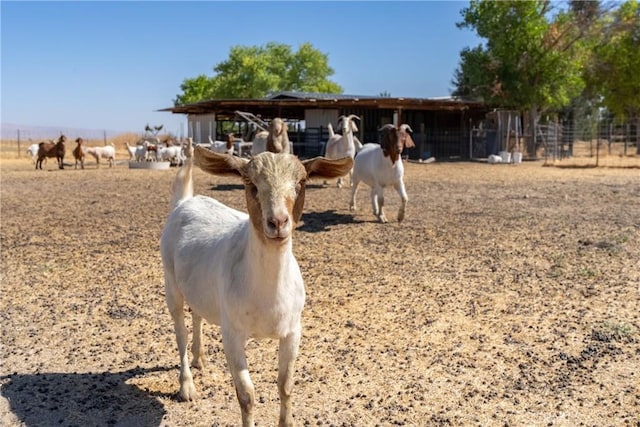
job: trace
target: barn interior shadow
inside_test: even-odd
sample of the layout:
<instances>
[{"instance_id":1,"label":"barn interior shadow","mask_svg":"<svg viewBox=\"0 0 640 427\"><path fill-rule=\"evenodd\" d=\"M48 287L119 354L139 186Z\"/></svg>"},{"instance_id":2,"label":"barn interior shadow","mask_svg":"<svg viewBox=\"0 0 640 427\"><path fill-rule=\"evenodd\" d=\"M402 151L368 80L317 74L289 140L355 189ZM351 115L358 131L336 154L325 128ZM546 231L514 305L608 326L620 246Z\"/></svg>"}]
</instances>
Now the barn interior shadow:
<instances>
[{"instance_id":1,"label":"barn interior shadow","mask_svg":"<svg viewBox=\"0 0 640 427\"><path fill-rule=\"evenodd\" d=\"M161 367L153 369L137 368L122 372L84 373L64 373L13 374L0 377L2 384L0 388L1 395L8 400L12 413L26 426L60 425L69 426L86 426L109 425L156 427L161 424L165 411L163 406L156 398L159 394L142 390L134 385L126 384L127 380L150 372L165 371L175 367Z\"/></svg>"},{"instance_id":2,"label":"barn interior shadow","mask_svg":"<svg viewBox=\"0 0 640 427\"><path fill-rule=\"evenodd\" d=\"M326 231L332 226L343 224L348 224L361 223L364 221L355 220L354 215L350 214L344 214L338 213L334 210L329 210L322 212L314 212L304 213L302 217L302 224L296 229L300 231L312 233Z\"/></svg>"}]
</instances>

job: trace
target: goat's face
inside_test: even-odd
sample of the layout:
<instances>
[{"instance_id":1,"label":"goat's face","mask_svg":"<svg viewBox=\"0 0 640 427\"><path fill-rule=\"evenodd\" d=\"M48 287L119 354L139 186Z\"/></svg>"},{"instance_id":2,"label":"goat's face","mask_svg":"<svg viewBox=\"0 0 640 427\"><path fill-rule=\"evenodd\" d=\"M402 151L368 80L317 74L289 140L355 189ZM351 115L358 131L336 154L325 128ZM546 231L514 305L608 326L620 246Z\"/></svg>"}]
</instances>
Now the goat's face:
<instances>
[{"instance_id":1,"label":"goat's face","mask_svg":"<svg viewBox=\"0 0 640 427\"><path fill-rule=\"evenodd\" d=\"M403 141L400 135L400 130L392 125L385 125L382 129L382 135L380 144L383 151L384 157L389 157L393 165L397 161L403 148Z\"/></svg>"},{"instance_id":2,"label":"goat's face","mask_svg":"<svg viewBox=\"0 0 640 427\"><path fill-rule=\"evenodd\" d=\"M286 126L283 120L279 118L274 118L270 124L270 131L273 136L280 136L286 128Z\"/></svg>"},{"instance_id":3,"label":"goat's face","mask_svg":"<svg viewBox=\"0 0 640 427\"><path fill-rule=\"evenodd\" d=\"M305 180L307 175L304 165L293 156L285 153L277 155L268 151L253 158L247 165L242 174L245 186L247 205L252 223L257 232L267 241L278 243L284 243L289 240L297 222L299 221L304 203Z\"/></svg>"},{"instance_id":4,"label":"goat's face","mask_svg":"<svg viewBox=\"0 0 640 427\"><path fill-rule=\"evenodd\" d=\"M276 154L271 152L264 152L255 156L250 160L227 154L216 153L198 145L195 150L195 162L204 171L217 175L237 174L241 176L244 182L248 210L252 226L263 241L281 245L290 241L293 230L301 217L304 204L306 179L310 177L317 177L329 179L345 175L353 166L353 159L350 157L334 160L318 157L301 162L296 156L285 153Z\"/></svg>"},{"instance_id":5,"label":"goat's face","mask_svg":"<svg viewBox=\"0 0 640 427\"><path fill-rule=\"evenodd\" d=\"M341 127L342 135L347 135L347 133L353 133L358 132L358 128L354 120L355 119L359 119L359 117L354 115L347 116L341 116L339 120L339 126Z\"/></svg>"}]
</instances>

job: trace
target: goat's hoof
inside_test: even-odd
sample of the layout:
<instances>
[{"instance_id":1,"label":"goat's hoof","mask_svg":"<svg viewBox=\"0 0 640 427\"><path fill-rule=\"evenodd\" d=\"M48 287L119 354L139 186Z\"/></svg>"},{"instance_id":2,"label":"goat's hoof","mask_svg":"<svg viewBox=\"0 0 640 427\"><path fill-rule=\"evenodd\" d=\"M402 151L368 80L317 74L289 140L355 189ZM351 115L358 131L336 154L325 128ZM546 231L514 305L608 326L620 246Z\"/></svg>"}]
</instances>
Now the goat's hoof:
<instances>
[{"instance_id":1,"label":"goat's hoof","mask_svg":"<svg viewBox=\"0 0 640 427\"><path fill-rule=\"evenodd\" d=\"M387 223L388 221L386 217L387 216L382 215L378 217L378 218L381 224L382 223Z\"/></svg>"},{"instance_id":2,"label":"goat's hoof","mask_svg":"<svg viewBox=\"0 0 640 427\"><path fill-rule=\"evenodd\" d=\"M398 222L402 222L404 218L404 212L398 214L397 219Z\"/></svg>"},{"instance_id":3,"label":"goat's hoof","mask_svg":"<svg viewBox=\"0 0 640 427\"><path fill-rule=\"evenodd\" d=\"M191 384L183 384L181 387L179 394L179 399L182 401L191 401L195 400L196 396L196 391L193 382L189 383Z\"/></svg>"}]
</instances>

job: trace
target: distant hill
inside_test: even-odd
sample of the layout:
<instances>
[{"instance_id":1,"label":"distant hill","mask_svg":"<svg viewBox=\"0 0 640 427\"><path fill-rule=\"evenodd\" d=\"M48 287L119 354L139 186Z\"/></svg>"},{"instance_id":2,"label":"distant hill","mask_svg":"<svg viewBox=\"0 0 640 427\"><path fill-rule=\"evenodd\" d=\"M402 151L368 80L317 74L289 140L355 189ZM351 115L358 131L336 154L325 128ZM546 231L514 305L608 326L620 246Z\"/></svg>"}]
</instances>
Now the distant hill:
<instances>
[{"instance_id":1,"label":"distant hill","mask_svg":"<svg viewBox=\"0 0 640 427\"><path fill-rule=\"evenodd\" d=\"M85 139L101 139L105 137L105 132L108 139L127 131L122 131L90 129L44 126L19 125L8 123L1 123L1 127L0 138L4 140L16 140L18 136L18 129L20 132L20 139L26 141L31 140L54 139L58 137L61 133L65 134L68 138L74 139L77 137L81 137Z\"/></svg>"}]
</instances>

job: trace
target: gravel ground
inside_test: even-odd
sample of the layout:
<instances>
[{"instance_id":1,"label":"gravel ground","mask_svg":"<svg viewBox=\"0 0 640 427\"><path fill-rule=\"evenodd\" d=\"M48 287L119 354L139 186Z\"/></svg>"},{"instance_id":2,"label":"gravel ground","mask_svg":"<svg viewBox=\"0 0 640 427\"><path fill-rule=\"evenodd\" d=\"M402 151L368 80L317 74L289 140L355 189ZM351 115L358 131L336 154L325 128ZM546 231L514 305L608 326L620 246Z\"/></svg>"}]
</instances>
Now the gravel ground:
<instances>
[{"instance_id":1,"label":"gravel ground","mask_svg":"<svg viewBox=\"0 0 640 427\"><path fill-rule=\"evenodd\" d=\"M348 211L349 190L310 183L303 220L294 236L294 249L305 278L308 298L303 317L303 339L295 373L294 416L298 425L391 426L471 425L640 426L640 171L636 168L554 168L535 161L516 165L438 162L430 164L407 163L405 179L410 199L404 223L393 222L400 200L391 188L386 190L389 224L376 223L369 207L368 188L360 188L357 213ZM4 426L239 426L240 413L216 325L204 325L208 368L194 372L199 399L188 403L178 402L178 357L171 319L165 305L158 239L169 209L170 187L175 171L129 170L124 162L114 169L56 170L51 160L42 171L34 171L25 159L1 161L2 265L0 376L0 424ZM277 341L249 342L247 352L258 401L255 415L261 427L277 424L279 405L276 382ZM195 171L196 193L213 196L235 208L244 209L243 188L232 177L219 178Z\"/></svg>"}]
</instances>

